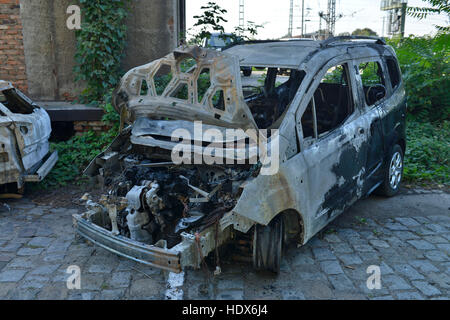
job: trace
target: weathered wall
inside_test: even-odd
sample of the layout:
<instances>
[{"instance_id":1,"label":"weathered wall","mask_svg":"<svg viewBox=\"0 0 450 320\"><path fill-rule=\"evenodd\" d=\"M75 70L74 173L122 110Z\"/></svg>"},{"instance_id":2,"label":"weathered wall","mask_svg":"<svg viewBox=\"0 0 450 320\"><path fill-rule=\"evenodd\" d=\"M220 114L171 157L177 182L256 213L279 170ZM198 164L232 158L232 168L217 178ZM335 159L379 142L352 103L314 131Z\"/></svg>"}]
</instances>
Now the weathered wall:
<instances>
[{"instance_id":1,"label":"weathered wall","mask_svg":"<svg viewBox=\"0 0 450 320\"><path fill-rule=\"evenodd\" d=\"M125 70L144 64L161 57L173 50L178 45L180 30L180 21L179 17L180 7L180 1L176 0L139 0L131 2L131 10L127 22L128 27L127 38L127 46L125 52L125 57L121 66Z\"/></svg>"},{"instance_id":2,"label":"weathered wall","mask_svg":"<svg viewBox=\"0 0 450 320\"><path fill-rule=\"evenodd\" d=\"M20 18L20 9L19 0L0 0L0 79L7 81L11 81L18 88L26 92L27 90L27 79L25 71L25 61L22 31L22 26Z\"/></svg>"},{"instance_id":3,"label":"weathered wall","mask_svg":"<svg viewBox=\"0 0 450 320\"><path fill-rule=\"evenodd\" d=\"M74 82L74 75L72 71L74 66L74 57L76 46L75 31L67 28L66 21L69 16L66 12L68 5L77 4L78 0L20 0L20 14L23 26L23 38L25 53L26 71L28 79L29 94L32 98L40 100L62 100L76 95L80 92L82 84ZM179 14L180 0L131 0L130 15L127 20L128 32L127 46L122 64L122 68L126 71L132 67L143 64L167 54L177 45L179 32ZM0 3L7 1L18 2L19 0L0 0Z\"/></svg>"}]
</instances>

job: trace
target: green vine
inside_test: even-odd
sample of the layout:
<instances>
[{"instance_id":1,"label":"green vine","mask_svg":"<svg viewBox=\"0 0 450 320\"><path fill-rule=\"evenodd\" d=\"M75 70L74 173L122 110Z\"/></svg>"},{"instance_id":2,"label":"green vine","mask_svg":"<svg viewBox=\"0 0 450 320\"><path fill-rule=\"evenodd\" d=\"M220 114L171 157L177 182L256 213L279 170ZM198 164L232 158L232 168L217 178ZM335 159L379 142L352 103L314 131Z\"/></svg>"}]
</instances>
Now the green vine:
<instances>
[{"instance_id":1,"label":"green vine","mask_svg":"<svg viewBox=\"0 0 450 320\"><path fill-rule=\"evenodd\" d=\"M76 31L77 45L75 57L76 65L74 69L77 81L84 80L87 85L81 94L80 101L85 103L98 102L102 101L106 93L117 85L121 75L120 64L124 51L126 35L126 27L125 20L128 14L127 7L128 0L80 0L83 16L81 29Z\"/></svg>"}]
</instances>

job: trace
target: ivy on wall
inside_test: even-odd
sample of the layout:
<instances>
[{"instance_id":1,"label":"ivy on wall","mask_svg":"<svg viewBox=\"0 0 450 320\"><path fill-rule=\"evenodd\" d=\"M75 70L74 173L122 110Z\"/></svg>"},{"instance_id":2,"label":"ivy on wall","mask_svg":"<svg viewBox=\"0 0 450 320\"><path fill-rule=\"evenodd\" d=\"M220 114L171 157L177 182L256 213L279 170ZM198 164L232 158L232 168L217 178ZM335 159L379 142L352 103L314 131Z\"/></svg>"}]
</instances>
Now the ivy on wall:
<instances>
[{"instance_id":1,"label":"ivy on wall","mask_svg":"<svg viewBox=\"0 0 450 320\"><path fill-rule=\"evenodd\" d=\"M126 27L125 20L128 14L127 5L129 0L79 0L82 7L82 22L81 29L76 31L77 44L75 57L76 65L74 69L76 82L82 80L86 82L86 89L81 93L80 101L87 103L97 103L103 100L105 94L117 85L121 75L120 64L124 51L126 36Z\"/></svg>"}]
</instances>

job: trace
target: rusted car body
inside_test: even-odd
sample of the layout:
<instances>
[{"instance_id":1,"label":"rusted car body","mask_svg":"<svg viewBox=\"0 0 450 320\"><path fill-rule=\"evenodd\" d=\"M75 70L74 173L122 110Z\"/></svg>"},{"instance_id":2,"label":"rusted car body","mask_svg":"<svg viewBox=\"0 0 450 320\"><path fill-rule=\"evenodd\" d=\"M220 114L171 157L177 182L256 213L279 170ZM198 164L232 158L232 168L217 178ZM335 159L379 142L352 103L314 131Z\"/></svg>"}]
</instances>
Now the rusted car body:
<instances>
[{"instance_id":1,"label":"rusted car body","mask_svg":"<svg viewBox=\"0 0 450 320\"><path fill-rule=\"evenodd\" d=\"M0 141L1 145L0 154L0 185L15 184L20 191L25 182L36 182L40 181L48 174L55 164L58 159L58 155L56 151L51 154L48 140L51 133L51 126L50 119L46 111L33 103L31 100L18 90L13 87L10 83L0 80Z\"/></svg>"},{"instance_id":2,"label":"rusted car body","mask_svg":"<svg viewBox=\"0 0 450 320\"><path fill-rule=\"evenodd\" d=\"M199 267L204 257L231 238L247 239L249 254L256 269L278 271L283 247L289 240L304 244L354 202L376 190L389 196L397 193L402 173L402 162L405 149L405 124L406 102L405 93L394 50L379 39L343 37L320 42L310 40L288 41L259 41L233 45L221 52L197 47L181 47L165 57L129 71L123 78L114 95L114 105L120 114L125 128L108 149L94 160L85 172L104 183L108 191L99 201L88 200L88 211L81 215L74 215L74 224L78 234L111 251L134 260L178 273L186 266ZM251 135L239 142L237 138L218 140L206 135L195 136L195 121L202 121L203 126L220 133L227 129L270 129L264 133L269 153L277 155L278 169L262 173L268 163L250 164ZM181 128L193 137L185 142L195 155L202 155L211 143L224 149L225 162L221 164L174 164L171 156L177 142L173 138L173 131ZM261 89L243 87L239 72L242 66L267 68ZM206 89L201 89L200 77L208 69L209 81ZM289 70L289 77L278 82L280 70ZM237 157L239 149L245 150L243 157ZM187 59L191 61L188 68L183 67ZM161 73L170 78L162 81Z\"/></svg>"}]
</instances>

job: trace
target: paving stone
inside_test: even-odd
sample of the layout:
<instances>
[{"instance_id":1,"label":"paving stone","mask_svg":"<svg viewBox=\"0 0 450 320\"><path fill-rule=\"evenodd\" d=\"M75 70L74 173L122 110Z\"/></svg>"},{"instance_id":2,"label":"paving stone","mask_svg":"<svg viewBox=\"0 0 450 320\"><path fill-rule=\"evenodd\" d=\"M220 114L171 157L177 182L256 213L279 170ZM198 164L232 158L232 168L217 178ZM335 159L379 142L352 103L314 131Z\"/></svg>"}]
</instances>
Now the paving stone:
<instances>
[{"instance_id":1,"label":"paving stone","mask_svg":"<svg viewBox=\"0 0 450 320\"><path fill-rule=\"evenodd\" d=\"M102 300L120 300L124 297L125 293L125 289L116 289L114 290L102 290L99 295L99 299Z\"/></svg>"},{"instance_id":2,"label":"paving stone","mask_svg":"<svg viewBox=\"0 0 450 320\"><path fill-rule=\"evenodd\" d=\"M448 254L450 254L450 244L448 243L446 244L437 244L436 246L440 249L444 251Z\"/></svg>"},{"instance_id":3,"label":"paving stone","mask_svg":"<svg viewBox=\"0 0 450 320\"><path fill-rule=\"evenodd\" d=\"M420 250L431 250L435 249L435 246L432 244L424 240L408 240L407 242L409 243L417 249Z\"/></svg>"},{"instance_id":4,"label":"paving stone","mask_svg":"<svg viewBox=\"0 0 450 320\"><path fill-rule=\"evenodd\" d=\"M5 270L1 272L0 273L0 282L16 282L21 280L27 272L27 270L13 269L9 270Z\"/></svg>"},{"instance_id":5,"label":"paving stone","mask_svg":"<svg viewBox=\"0 0 450 320\"><path fill-rule=\"evenodd\" d=\"M139 279L132 282L130 289L130 297L136 297L140 299L161 299L165 291L163 286L160 282L153 279L143 278L144 279Z\"/></svg>"},{"instance_id":6,"label":"paving stone","mask_svg":"<svg viewBox=\"0 0 450 320\"><path fill-rule=\"evenodd\" d=\"M423 239L433 244L446 244L449 242L446 239L441 236L433 235L431 236L424 236Z\"/></svg>"},{"instance_id":7,"label":"paving stone","mask_svg":"<svg viewBox=\"0 0 450 320\"><path fill-rule=\"evenodd\" d=\"M19 230L18 235L20 237L33 237L35 235L36 231L36 229L34 228L23 228Z\"/></svg>"},{"instance_id":8,"label":"paving stone","mask_svg":"<svg viewBox=\"0 0 450 320\"><path fill-rule=\"evenodd\" d=\"M436 250L432 250L424 253L425 256L429 259L433 261L443 262L448 261L449 261L449 256L444 253L440 251Z\"/></svg>"},{"instance_id":9,"label":"paving stone","mask_svg":"<svg viewBox=\"0 0 450 320\"><path fill-rule=\"evenodd\" d=\"M370 298L370 300L394 300L394 298L390 295L382 295L384 296L379 296Z\"/></svg>"},{"instance_id":10,"label":"paving stone","mask_svg":"<svg viewBox=\"0 0 450 320\"><path fill-rule=\"evenodd\" d=\"M423 300L424 298L418 292L412 291L404 291L400 292L400 291L395 293L398 299L403 300Z\"/></svg>"},{"instance_id":11,"label":"paving stone","mask_svg":"<svg viewBox=\"0 0 450 320\"><path fill-rule=\"evenodd\" d=\"M312 249L315 259L317 259L318 261L327 260L336 260L336 256L333 254L331 250L324 248L314 248Z\"/></svg>"},{"instance_id":12,"label":"paving stone","mask_svg":"<svg viewBox=\"0 0 450 320\"><path fill-rule=\"evenodd\" d=\"M227 291L220 292L216 297L217 300L243 300L244 298L244 294L243 290L225 290Z\"/></svg>"},{"instance_id":13,"label":"paving stone","mask_svg":"<svg viewBox=\"0 0 450 320\"><path fill-rule=\"evenodd\" d=\"M233 279L235 278L231 279L218 279L217 288L219 290L243 290L244 288L244 282L242 278Z\"/></svg>"},{"instance_id":14,"label":"paving stone","mask_svg":"<svg viewBox=\"0 0 450 320\"><path fill-rule=\"evenodd\" d=\"M109 265L105 265L95 264L96 265L91 265L88 270L88 272L93 273L111 273L113 267Z\"/></svg>"},{"instance_id":15,"label":"paving stone","mask_svg":"<svg viewBox=\"0 0 450 320\"><path fill-rule=\"evenodd\" d=\"M421 225L418 222L412 218L404 217L398 217L394 219L398 222L399 222L405 226L410 227L416 227Z\"/></svg>"},{"instance_id":16,"label":"paving stone","mask_svg":"<svg viewBox=\"0 0 450 320\"><path fill-rule=\"evenodd\" d=\"M32 256L41 254L43 250L43 248L31 248L23 247L17 251L17 255L22 256Z\"/></svg>"},{"instance_id":17,"label":"paving stone","mask_svg":"<svg viewBox=\"0 0 450 320\"><path fill-rule=\"evenodd\" d=\"M24 269L30 269L35 267L39 264L38 263L37 259L34 257L16 257L10 261L7 266L8 268L12 268L17 269L17 268Z\"/></svg>"},{"instance_id":18,"label":"paving stone","mask_svg":"<svg viewBox=\"0 0 450 320\"><path fill-rule=\"evenodd\" d=\"M364 244L354 244L353 246L356 252L375 252L375 250L370 245Z\"/></svg>"},{"instance_id":19,"label":"paving stone","mask_svg":"<svg viewBox=\"0 0 450 320\"><path fill-rule=\"evenodd\" d=\"M411 280L421 280L425 277L418 272L413 267L408 264L402 264L400 265L395 265L393 266L394 268L398 273Z\"/></svg>"},{"instance_id":20,"label":"paving stone","mask_svg":"<svg viewBox=\"0 0 450 320\"><path fill-rule=\"evenodd\" d=\"M130 284L132 275L131 272L116 272L112 274L112 277L110 282L109 282L112 287L115 288L127 288Z\"/></svg>"},{"instance_id":21,"label":"paving stone","mask_svg":"<svg viewBox=\"0 0 450 320\"><path fill-rule=\"evenodd\" d=\"M393 231L408 231L408 228L402 224L398 223L387 223L386 222L385 227Z\"/></svg>"},{"instance_id":22,"label":"paving stone","mask_svg":"<svg viewBox=\"0 0 450 320\"><path fill-rule=\"evenodd\" d=\"M69 290L64 286L46 286L38 293L37 298L37 299L42 300L64 300L67 298Z\"/></svg>"},{"instance_id":23,"label":"paving stone","mask_svg":"<svg viewBox=\"0 0 450 320\"><path fill-rule=\"evenodd\" d=\"M302 293L303 292L306 299L333 299L334 297L333 291L330 287L328 283L329 282L321 281L305 281L307 280L299 282L298 287L302 289Z\"/></svg>"},{"instance_id":24,"label":"paving stone","mask_svg":"<svg viewBox=\"0 0 450 320\"><path fill-rule=\"evenodd\" d=\"M343 272L343 271L340 265L337 261L322 261L320 264L321 268L325 273L329 275L333 275L342 274Z\"/></svg>"},{"instance_id":25,"label":"paving stone","mask_svg":"<svg viewBox=\"0 0 450 320\"><path fill-rule=\"evenodd\" d=\"M369 240L369 242L372 246L384 248L389 248L390 246L386 241L380 240Z\"/></svg>"},{"instance_id":26,"label":"paving stone","mask_svg":"<svg viewBox=\"0 0 450 320\"><path fill-rule=\"evenodd\" d=\"M293 267L295 267L304 264L314 264L314 260L310 257L302 254L299 254L293 258L292 262L291 262Z\"/></svg>"},{"instance_id":27,"label":"paving stone","mask_svg":"<svg viewBox=\"0 0 450 320\"><path fill-rule=\"evenodd\" d=\"M15 288L17 284L15 283L2 283L0 286L0 299L7 299L8 297L8 293Z\"/></svg>"},{"instance_id":28,"label":"paving stone","mask_svg":"<svg viewBox=\"0 0 450 320\"><path fill-rule=\"evenodd\" d=\"M56 239L55 238L43 237L34 237L30 242L29 240L28 245L31 246L42 247L46 247L52 242Z\"/></svg>"},{"instance_id":29,"label":"paving stone","mask_svg":"<svg viewBox=\"0 0 450 320\"><path fill-rule=\"evenodd\" d=\"M0 263L5 262L5 264L13 259L15 255L12 253L0 253Z\"/></svg>"},{"instance_id":30,"label":"paving stone","mask_svg":"<svg viewBox=\"0 0 450 320\"><path fill-rule=\"evenodd\" d=\"M382 285L385 284L391 290L407 290L412 288L404 279L398 276L394 275L385 275L387 276L382 276L381 281L382 281Z\"/></svg>"},{"instance_id":31,"label":"paving stone","mask_svg":"<svg viewBox=\"0 0 450 320\"><path fill-rule=\"evenodd\" d=\"M44 265L40 266L35 269L31 271L31 274L36 275L48 275L53 273L58 269L59 265L60 264L55 264L51 265Z\"/></svg>"},{"instance_id":32,"label":"paving stone","mask_svg":"<svg viewBox=\"0 0 450 320\"><path fill-rule=\"evenodd\" d=\"M64 260L65 254L63 253L51 253L53 254L48 254L42 259L46 262L62 262Z\"/></svg>"},{"instance_id":33,"label":"paving stone","mask_svg":"<svg viewBox=\"0 0 450 320\"><path fill-rule=\"evenodd\" d=\"M344 265L353 265L362 264L363 262L360 257L356 254L341 254L343 255L338 255L338 258L342 261Z\"/></svg>"},{"instance_id":34,"label":"paving stone","mask_svg":"<svg viewBox=\"0 0 450 320\"><path fill-rule=\"evenodd\" d=\"M431 272L439 272L439 269L437 268L427 260L415 260L410 262L410 264L414 267L420 270L425 274Z\"/></svg>"},{"instance_id":35,"label":"paving stone","mask_svg":"<svg viewBox=\"0 0 450 320\"><path fill-rule=\"evenodd\" d=\"M67 251L71 244L71 242L55 242L46 249L46 252L49 253L63 253Z\"/></svg>"},{"instance_id":36,"label":"paving stone","mask_svg":"<svg viewBox=\"0 0 450 320\"><path fill-rule=\"evenodd\" d=\"M354 290L356 289L353 284L351 280L344 274L339 274L337 275L331 275L330 274L329 279L331 283L336 290L343 291Z\"/></svg>"},{"instance_id":37,"label":"paving stone","mask_svg":"<svg viewBox=\"0 0 450 320\"><path fill-rule=\"evenodd\" d=\"M410 231L395 231L393 234L398 238L402 240L411 240L420 239L420 237L412 232Z\"/></svg>"},{"instance_id":38,"label":"paving stone","mask_svg":"<svg viewBox=\"0 0 450 320\"><path fill-rule=\"evenodd\" d=\"M353 249L346 243L332 243L331 246L333 252L338 253L352 253L353 251Z\"/></svg>"},{"instance_id":39,"label":"paving stone","mask_svg":"<svg viewBox=\"0 0 450 320\"><path fill-rule=\"evenodd\" d=\"M393 274L394 272L392 268L383 261L384 262L381 262L380 266L380 270L382 275L386 275Z\"/></svg>"},{"instance_id":40,"label":"paving stone","mask_svg":"<svg viewBox=\"0 0 450 320\"><path fill-rule=\"evenodd\" d=\"M329 233L324 236L324 240L330 243L339 243L343 241L338 237L338 235L336 233Z\"/></svg>"},{"instance_id":41,"label":"paving stone","mask_svg":"<svg viewBox=\"0 0 450 320\"><path fill-rule=\"evenodd\" d=\"M6 245L2 247L0 247L0 252L16 252L20 247L21 249L22 245L21 243L11 243L11 242Z\"/></svg>"},{"instance_id":42,"label":"paving stone","mask_svg":"<svg viewBox=\"0 0 450 320\"><path fill-rule=\"evenodd\" d=\"M286 290L281 293L282 295L282 300L304 300L306 299L304 295L301 291L297 290Z\"/></svg>"},{"instance_id":43,"label":"paving stone","mask_svg":"<svg viewBox=\"0 0 450 320\"><path fill-rule=\"evenodd\" d=\"M31 300L35 299L36 296L40 289L31 288L27 289L19 288L15 288L9 292L8 297L9 300Z\"/></svg>"},{"instance_id":44,"label":"paving stone","mask_svg":"<svg viewBox=\"0 0 450 320\"><path fill-rule=\"evenodd\" d=\"M443 233L448 232L446 228L438 224L427 224L426 227L427 228L435 232L436 233Z\"/></svg>"},{"instance_id":45,"label":"paving stone","mask_svg":"<svg viewBox=\"0 0 450 320\"><path fill-rule=\"evenodd\" d=\"M40 289L44 287L47 281L48 283L49 279L50 278L39 276L30 275L26 276L23 282L20 286L21 289L30 289L28 288Z\"/></svg>"},{"instance_id":46,"label":"paving stone","mask_svg":"<svg viewBox=\"0 0 450 320\"><path fill-rule=\"evenodd\" d=\"M437 295L441 294L441 291L432 285L425 281L413 281L412 284L421 291L424 295L429 296Z\"/></svg>"}]
</instances>

